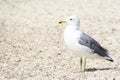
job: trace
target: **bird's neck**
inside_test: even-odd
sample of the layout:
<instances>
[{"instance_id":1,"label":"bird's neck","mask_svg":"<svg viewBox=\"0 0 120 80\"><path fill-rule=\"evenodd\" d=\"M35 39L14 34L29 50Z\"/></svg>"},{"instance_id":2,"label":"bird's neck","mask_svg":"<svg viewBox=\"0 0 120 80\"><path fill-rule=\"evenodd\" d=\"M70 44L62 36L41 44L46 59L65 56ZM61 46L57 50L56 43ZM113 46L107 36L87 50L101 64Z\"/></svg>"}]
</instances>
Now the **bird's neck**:
<instances>
[{"instance_id":1,"label":"bird's neck","mask_svg":"<svg viewBox=\"0 0 120 80\"><path fill-rule=\"evenodd\" d=\"M80 30L78 25L68 25L67 27L72 30Z\"/></svg>"}]
</instances>

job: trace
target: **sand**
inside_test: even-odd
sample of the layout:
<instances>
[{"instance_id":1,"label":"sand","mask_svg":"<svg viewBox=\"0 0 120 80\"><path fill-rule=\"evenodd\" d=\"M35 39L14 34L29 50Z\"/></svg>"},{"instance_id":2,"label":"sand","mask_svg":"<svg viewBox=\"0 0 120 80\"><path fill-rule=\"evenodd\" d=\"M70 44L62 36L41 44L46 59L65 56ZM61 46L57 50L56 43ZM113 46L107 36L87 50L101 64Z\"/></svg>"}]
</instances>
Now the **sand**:
<instances>
[{"instance_id":1,"label":"sand","mask_svg":"<svg viewBox=\"0 0 120 80\"><path fill-rule=\"evenodd\" d=\"M120 0L0 0L0 80L120 80L120 48L120 21ZM110 56L114 59L113 63L106 61L97 59L93 60L87 59L86 73L78 73L79 67L79 58L69 51L65 45L63 39L63 34L65 25L59 25L57 21L64 19L71 15L75 15L79 16L81 20L81 24L80 26L83 31L90 35L94 38L101 43L102 47L103 46L110 51Z\"/></svg>"}]
</instances>

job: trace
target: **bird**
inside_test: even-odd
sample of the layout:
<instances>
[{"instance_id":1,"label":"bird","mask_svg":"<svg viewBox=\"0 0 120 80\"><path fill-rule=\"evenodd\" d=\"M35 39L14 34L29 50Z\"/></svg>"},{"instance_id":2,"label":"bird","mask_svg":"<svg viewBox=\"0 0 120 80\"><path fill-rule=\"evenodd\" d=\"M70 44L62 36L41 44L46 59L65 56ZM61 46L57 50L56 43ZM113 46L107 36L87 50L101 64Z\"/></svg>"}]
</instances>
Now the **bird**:
<instances>
[{"instance_id":1,"label":"bird","mask_svg":"<svg viewBox=\"0 0 120 80\"><path fill-rule=\"evenodd\" d=\"M109 55L109 54L108 50L102 47L99 42L98 42L90 36L84 32L79 28L80 24L80 20L78 16L71 16L69 17L64 20L60 20L59 23L60 24L66 23L67 26L65 27L64 34L64 41L67 47L75 54L79 57L80 57L80 70L78 71L83 72L85 72L86 62L86 58L95 59L103 59L108 61L113 62L113 60Z\"/></svg>"}]
</instances>

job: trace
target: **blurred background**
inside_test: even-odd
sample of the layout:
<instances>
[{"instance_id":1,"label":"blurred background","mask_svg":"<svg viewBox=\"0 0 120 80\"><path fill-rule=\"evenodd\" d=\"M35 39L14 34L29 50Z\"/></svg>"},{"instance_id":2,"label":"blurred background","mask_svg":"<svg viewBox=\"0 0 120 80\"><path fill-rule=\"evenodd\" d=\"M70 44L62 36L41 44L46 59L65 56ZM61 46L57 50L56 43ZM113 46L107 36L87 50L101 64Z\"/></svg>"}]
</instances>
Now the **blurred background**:
<instances>
[{"instance_id":1,"label":"blurred background","mask_svg":"<svg viewBox=\"0 0 120 80\"><path fill-rule=\"evenodd\" d=\"M0 80L120 80L120 44L120 34L119 36L120 28L120 0L0 0ZM65 26L66 25L59 25L57 21L62 20L71 15L76 15L80 17L80 28L85 32L101 43L105 48L109 50L110 54L110 55L114 60L114 62L112 63L106 61L100 60L87 60L87 65L86 72L84 73L78 73L79 67L79 58L72 54L66 47L63 40L63 34Z\"/></svg>"}]
</instances>

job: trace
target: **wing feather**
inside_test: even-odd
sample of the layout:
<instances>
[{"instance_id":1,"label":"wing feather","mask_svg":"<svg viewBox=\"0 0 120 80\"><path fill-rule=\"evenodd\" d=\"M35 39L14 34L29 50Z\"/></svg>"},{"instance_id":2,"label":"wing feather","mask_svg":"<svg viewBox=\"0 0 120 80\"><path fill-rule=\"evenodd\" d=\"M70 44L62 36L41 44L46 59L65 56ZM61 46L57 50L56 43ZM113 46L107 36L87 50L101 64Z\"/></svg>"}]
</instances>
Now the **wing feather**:
<instances>
[{"instance_id":1,"label":"wing feather","mask_svg":"<svg viewBox=\"0 0 120 80\"><path fill-rule=\"evenodd\" d=\"M107 55L108 51L104 48L95 40L91 37L84 33L82 33L82 34L79 41L80 44L85 46L88 47L94 51L93 53L99 54L98 55L103 57L107 56L108 58L108 53Z\"/></svg>"}]
</instances>

